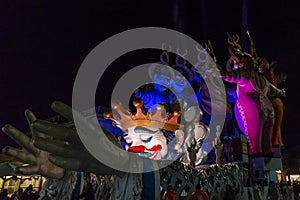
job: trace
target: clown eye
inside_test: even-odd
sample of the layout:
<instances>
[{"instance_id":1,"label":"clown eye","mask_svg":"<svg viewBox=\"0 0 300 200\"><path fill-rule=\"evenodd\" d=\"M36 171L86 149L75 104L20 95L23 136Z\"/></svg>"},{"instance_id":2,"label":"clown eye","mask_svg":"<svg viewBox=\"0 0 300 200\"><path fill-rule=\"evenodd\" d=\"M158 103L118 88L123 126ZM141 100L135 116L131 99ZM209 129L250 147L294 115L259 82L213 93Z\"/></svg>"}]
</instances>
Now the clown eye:
<instances>
[{"instance_id":1,"label":"clown eye","mask_svg":"<svg viewBox=\"0 0 300 200\"><path fill-rule=\"evenodd\" d=\"M145 143L147 143L151 141L152 137L153 136L148 137L150 136L146 137L141 137L141 140Z\"/></svg>"}]
</instances>

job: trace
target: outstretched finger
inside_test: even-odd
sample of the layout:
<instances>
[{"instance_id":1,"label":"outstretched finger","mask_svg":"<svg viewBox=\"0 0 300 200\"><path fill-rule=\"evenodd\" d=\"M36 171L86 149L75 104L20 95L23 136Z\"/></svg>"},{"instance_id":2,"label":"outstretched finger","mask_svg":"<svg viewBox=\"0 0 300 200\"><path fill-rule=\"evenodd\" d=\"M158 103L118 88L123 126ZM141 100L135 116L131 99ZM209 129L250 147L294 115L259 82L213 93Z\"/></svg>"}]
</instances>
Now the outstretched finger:
<instances>
[{"instance_id":1,"label":"outstretched finger","mask_svg":"<svg viewBox=\"0 0 300 200\"><path fill-rule=\"evenodd\" d=\"M52 103L52 109L56 112L64 117L70 121L74 121L73 115L74 116L76 116L77 122L76 120L76 125L77 129L78 127L83 130L87 133L92 132L98 131L96 130L100 127L96 127L93 121L89 120L79 112L73 109L67 105L59 101L56 101Z\"/></svg>"},{"instance_id":2,"label":"outstretched finger","mask_svg":"<svg viewBox=\"0 0 300 200\"><path fill-rule=\"evenodd\" d=\"M2 131L8 135L10 137L18 144L24 148L28 151L34 154L35 154L39 151L34 147L32 140L22 132L11 125L7 124L2 129Z\"/></svg>"},{"instance_id":3,"label":"outstretched finger","mask_svg":"<svg viewBox=\"0 0 300 200\"><path fill-rule=\"evenodd\" d=\"M31 110L27 109L24 111L24 113L25 115L28 123L29 125L36 120L37 120L36 116L34 114Z\"/></svg>"},{"instance_id":4,"label":"outstretched finger","mask_svg":"<svg viewBox=\"0 0 300 200\"><path fill-rule=\"evenodd\" d=\"M3 148L2 151L4 154L13 157L15 160L20 161L28 164L31 163L35 163L36 161L36 157L34 155L27 152L23 150L22 150L12 147L6 146L8 147Z\"/></svg>"},{"instance_id":5,"label":"outstretched finger","mask_svg":"<svg viewBox=\"0 0 300 200\"><path fill-rule=\"evenodd\" d=\"M46 177L50 178L59 179L63 178L63 177L65 170L61 168L56 167L51 169L50 166L45 166L48 167L49 167L49 169L45 171L41 171L40 166L36 165L31 165L27 166L18 167L15 169L15 173L25 175L40 175L40 174Z\"/></svg>"},{"instance_id":6,"label":"outstretched finger","mask_svg":"<svg viewBox=\"0 0 300 200\"><path fill-rule=\"evenodd\" d=\"M30 166L18 167L15 169L15 173L25 175L33 175L37 173L39 169L40 168L36 165L28 165Z\"/></svg>"},{"instance_id":7,"label":"outstretched finger","mask_svg":"<svg viewBox=\"0 0 300 200\"><path fill-rule=\"evenodd\" d=\"M27 109L24 111L24 113L26 118L32 134L34 138L35 136L36 138L37 134L36 131L32 129L31 124L36 120L37 120L36 116L34 114L31 110Z\"/></svg>"},{"instance_id":8,"label":"outstretched finger","mask_svg":"<svg viewBox=\"0 0 300 200\"><path fill-rule=\"evenodd\" d=\"M72 108L69 106L59 101L54 101L51 106L52 109L59 114L66 118L67 120L72 121L73 121L73 119Z\"/></svg>"},{"instance_id":9,"label":"outstretched finger","mask_svg":"<svg viewBox=\"0 0 300 200\"><path fill-rule=\"evenodd\" d=\"M37 121L33 122L31 126L36 130L44 133L52 137L57 139L74 143L78 144L80 143L80 139L77 133L75 128L73 128L58 124L56 124L43 120L35 120Z\"/></svg>"}]
</instances>

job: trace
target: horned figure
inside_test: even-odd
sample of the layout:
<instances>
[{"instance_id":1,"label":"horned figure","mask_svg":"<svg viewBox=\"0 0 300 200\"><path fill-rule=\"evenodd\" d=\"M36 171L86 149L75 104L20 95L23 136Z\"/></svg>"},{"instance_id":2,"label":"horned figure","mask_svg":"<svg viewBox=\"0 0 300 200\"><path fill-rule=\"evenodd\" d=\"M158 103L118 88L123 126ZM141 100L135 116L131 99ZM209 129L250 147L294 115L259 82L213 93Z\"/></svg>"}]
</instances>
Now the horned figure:
<instances>
[{"instance_id":1,"label":"horned figure","mask_svg":"<svg viewBox=\"0 0 300 200\"><path fill-rule=\"evenodd\" d=\"M272 96L276 97L285 96L285 90L279 89L269 82L262 73L259 72L256 61L252 55L246 52L242 51L239 41L239 36L230 36L228 33L228 42L230 45L228 49L231 56L226 65L233 64L235 70L228 72L222 72L222 76L225 81L232 83L236 83L237 89L237 99L235 107L236 120L240 128L247 138L249 143L249 154L253 156L272 156L273 154L271 142L271 135L274 122L274 112L273 107L268 97L268 96Z\"/></svg>"},{"instance_id":2,"label":"horned figure","mask_svg":"<svg viewBox=\"0 0 300 200\"><path fill-rule=\"evenodd\" d=\"M278 62L274 61L270 64L266 57L258 56L257 51L254 45L254 43L250 35L249 31L247 31L247 32L251 46L251 53L255 60L256 61L258 70L265 75L266 79L275 86L277 87L278 83L283 82L286 80L286 76L281 75L276 77L275 73L274 73L276 66L277 68L277 63ZM281 98L279 97L268 96L271 102L274 109L274 124L271 137L272 147L280 146L280 147L284 146L282 139L281 130L281 126L283 117L283 113L284 107Z\"/></svg>"}]
</instances>

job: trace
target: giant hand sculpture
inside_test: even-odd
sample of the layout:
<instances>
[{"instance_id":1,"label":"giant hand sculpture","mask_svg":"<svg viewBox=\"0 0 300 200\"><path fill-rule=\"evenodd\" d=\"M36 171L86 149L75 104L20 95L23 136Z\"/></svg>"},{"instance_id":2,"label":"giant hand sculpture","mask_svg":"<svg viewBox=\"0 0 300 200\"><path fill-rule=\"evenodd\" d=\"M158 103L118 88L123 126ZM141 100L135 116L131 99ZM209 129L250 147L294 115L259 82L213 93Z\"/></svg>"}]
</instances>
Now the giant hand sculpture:
<instances>
[{"instance_id":1,"label":"giant hand sculpture","mask_svg":"<svg viewBox=\"0 0 300 200\"><path fill-rule=\"evenodd\" d=\"M35 115L29 110L25 110L25 115L30 126L32 134L32 138L30 138L20 131L14 127L8 124L1 129L16 142L23 148L19 149L11 147L6 147L2 150L4 154L11 156L15 159L19 161L23 162L30 165L18 167L15 172L18 174L30 175L35 174L40 174L47 177L56 178L61 179L64 175L65 170L62 168L49 161L48 156L48 152L42 150L34 146L34 140L39 137L42 138L46 136L41 133L33 130L31 125L36 119Z\"/></svg>"},{"instance_id":2,"label":"giant hand sculpture","mask_svg":"<svg viewBox=\"0 0 300 200\"><path fill-rule=\"evenodd\" d=\"M3 131L15 140L18 144L22 146L22 150L17 149L10 147L6 147L3 152L8 155L12 156L17 159L29 164L28 166L18 168L18 172L25 174L40 174L47 177L56 178L62 178L64 174L65 169L80 171L92 172L98 175L106 175L113 174L121 176L124 173L111 168L105 165L92 156L85 148L80 140L74 125L70 124L66 125L52 123L44 120L37 120L31 111L27 110L25 113L29 123L33 135L32 139L28 137L20 131L10 125L4 126ZM72 109L68 106L60 102L54 102L52 105L52 109L67 119L71 122L73 121ZM104 132L109 140L116 145L121 148L119 144L112 134ZM92 124L87 123L85 127L88 131Z\"/></svg>"}]
</instances>

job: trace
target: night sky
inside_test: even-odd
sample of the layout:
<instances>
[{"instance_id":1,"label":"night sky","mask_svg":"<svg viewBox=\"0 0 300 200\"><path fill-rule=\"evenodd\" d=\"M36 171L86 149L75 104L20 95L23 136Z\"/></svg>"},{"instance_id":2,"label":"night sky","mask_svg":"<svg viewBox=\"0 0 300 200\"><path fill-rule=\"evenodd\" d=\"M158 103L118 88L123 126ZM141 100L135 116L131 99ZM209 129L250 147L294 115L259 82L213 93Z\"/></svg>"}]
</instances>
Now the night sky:
<instances>
[{"instance_id":1,"label":"night sky","mask_svg":"<svg viewBox=\"0 0 300 200\"><path fill-rule=\"evenodd\" d=\"M38 117L44 119L56 115L50 108L51 102L58 100L71 104L72 89L76 74L82 62L89 52L102 41L119 32L134 28L151 26L168 28L179 30L193 38L202 45L209 39L213 44L219 63L224 65L229 55L227 51L227 33L243 35L246 29L250 30L259 55L263 55L269 59L278 61L279 65L275 72L288 75L287 82L279 86L287 88L287 97L283 99L285 107L284 119L282 129L286 151L296 155L300 150L298 125L300 117L299 100L300 92L298 88L300 80L299 64L300 50L300 20L299 7L296 1L249 1L242 13L243 1L210 1L200 0L182 1L178 0L148 1L127 0L119 1L106 0L92 1L48 1L1 1L0 12L0 89L1 93L0 114L0 126L9 123L24 131L28 130L23 112L27 108L31 109ZM6 135L0 132L0 148L14 144ZM124 68L137 63L130 58L123 60ZM115 77L123 70L119 61L118 69L108 76ZM99 105L106 105L109 98L104 98L97 101ZM177 5L179 14L175 15L175 5ZM246 43L244 47L248 48L250 44ZM108 89L113 86L107 85Z\"/></svg>"}]
</instances>

